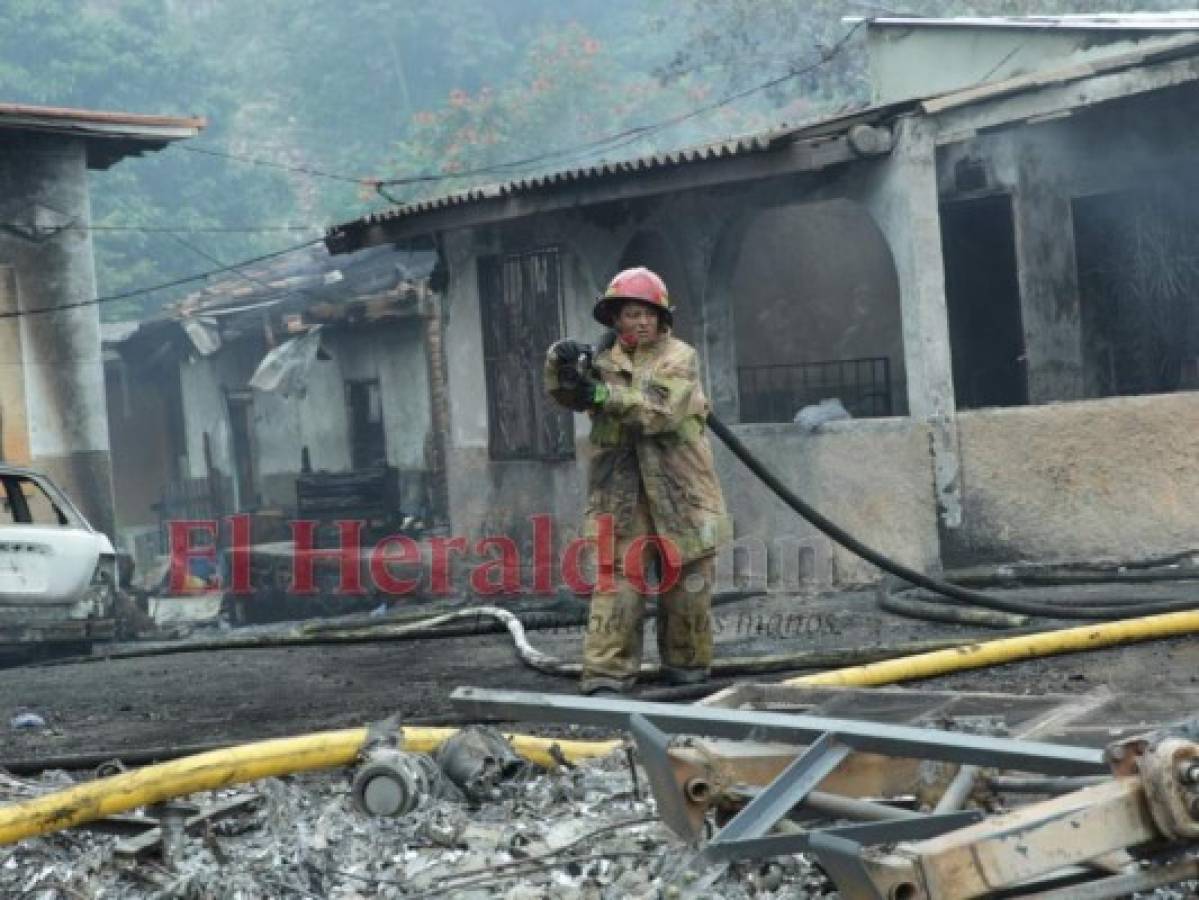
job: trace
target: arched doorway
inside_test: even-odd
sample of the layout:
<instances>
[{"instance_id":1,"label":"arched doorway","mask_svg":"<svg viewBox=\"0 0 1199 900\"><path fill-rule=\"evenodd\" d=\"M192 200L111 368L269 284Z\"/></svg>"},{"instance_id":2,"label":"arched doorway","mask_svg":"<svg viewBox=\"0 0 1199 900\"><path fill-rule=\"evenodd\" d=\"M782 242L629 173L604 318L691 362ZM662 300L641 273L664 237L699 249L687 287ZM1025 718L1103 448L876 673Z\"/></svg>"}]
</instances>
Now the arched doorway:
<instances>
[{"instance_id":1,"label":"arched doorway","mask_svg":"<svg viewBox=\"0 0 1199 900\"><path fill-rule=\"evenodd\" d=\"M755 215L744 227L728 278L726 295L732 305L740 412L743 422L790 422L802 407L837 397L855 418L907 414L898 280L890 250L881 231L862 205L842 199L770 208Z\"/></svg>"}]
</instances>

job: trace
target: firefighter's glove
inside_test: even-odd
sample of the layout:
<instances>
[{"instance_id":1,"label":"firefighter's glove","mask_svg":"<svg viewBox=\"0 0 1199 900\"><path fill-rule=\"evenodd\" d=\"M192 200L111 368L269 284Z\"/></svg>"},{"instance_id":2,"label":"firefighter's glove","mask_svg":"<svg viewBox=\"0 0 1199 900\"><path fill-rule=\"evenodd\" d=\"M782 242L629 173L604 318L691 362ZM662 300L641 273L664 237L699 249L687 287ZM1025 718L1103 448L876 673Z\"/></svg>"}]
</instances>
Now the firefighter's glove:
<instances>
[{"instance_id":1,"label":"firefighter's glove","mask_svg":"<svg viewBox=\"0 0 1199 900\"><path fill-rule=\"evenodd\" d=\"M609 396L609 388L601 382L588 379L579 382L574 389L574 397L578 406L590 408L602 406Z\"/></svg>"},{"instance_id":2,"label":"firefighter's glove","mask_svg":"<svg viewBox=\"0 0 1199 900\"><path fill-rule=\"evenodd\" d=\"M582 355L589 354L591 349L588 345L569 339L565 339L557 342L550 348L559 368L569 365L574 366Z\"/></svg>"}]
</instances>

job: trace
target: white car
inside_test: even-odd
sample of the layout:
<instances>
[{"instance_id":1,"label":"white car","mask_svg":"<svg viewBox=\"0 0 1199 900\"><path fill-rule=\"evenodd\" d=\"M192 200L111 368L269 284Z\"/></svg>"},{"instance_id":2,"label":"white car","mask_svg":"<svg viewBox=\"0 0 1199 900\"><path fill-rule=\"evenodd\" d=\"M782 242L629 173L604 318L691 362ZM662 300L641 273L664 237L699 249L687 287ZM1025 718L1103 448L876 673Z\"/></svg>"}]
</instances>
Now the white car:
<instances>
[{"instance_id":1,"label":"white car","mask_svg":"<svg viewBox=\"0 0 1199 900\"><path fill-rule=\"evenodd\" d=\"M116 554L108 537L94 529L68 498L45 476L27 469L0 465L0 644L26 644L61 642L85 644L113 636L117 582Z\"/></svg>"}]
</instances>

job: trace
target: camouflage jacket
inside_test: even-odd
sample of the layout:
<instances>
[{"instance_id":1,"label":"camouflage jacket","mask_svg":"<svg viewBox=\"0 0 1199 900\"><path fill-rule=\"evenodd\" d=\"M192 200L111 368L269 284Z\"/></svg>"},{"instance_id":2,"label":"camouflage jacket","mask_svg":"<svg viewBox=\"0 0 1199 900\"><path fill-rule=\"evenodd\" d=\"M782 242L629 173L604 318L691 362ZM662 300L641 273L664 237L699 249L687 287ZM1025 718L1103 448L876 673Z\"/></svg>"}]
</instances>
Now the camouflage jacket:
<instances>
[{"instance_id":1,"label":"camouflage jacket","mask_svg":"<svg viewBox=\"0 0 1199 900\"><path fill-rule=\"evenodd\" d=\"M696 350L668 333L653 344L629 352L619 343L598 353L593 363L596 374L610 390L601 408L587 410L591 418L590 442L594 446L590 460L587 508L587 535L596 536L598 516L612 515L617 539L625 535L639 491L643 487L657 534L675 543L684 563L710 554L732 534L705 427L709 405L701 387ZM569 388L561 386L553 356L547 354L545 380L549 394L561 404L580 411Z\"/></svg>"}]
</instances>

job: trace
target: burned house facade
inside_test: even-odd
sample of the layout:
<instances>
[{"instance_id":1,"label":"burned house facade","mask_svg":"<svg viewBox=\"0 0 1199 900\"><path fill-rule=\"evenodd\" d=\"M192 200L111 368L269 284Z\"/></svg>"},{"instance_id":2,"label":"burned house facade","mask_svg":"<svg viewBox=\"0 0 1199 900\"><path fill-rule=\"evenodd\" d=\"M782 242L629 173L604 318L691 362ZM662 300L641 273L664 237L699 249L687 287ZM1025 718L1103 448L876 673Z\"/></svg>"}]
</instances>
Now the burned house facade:
<instances>
[{"instance_id":1,"label":"burned house facade","mask_svg":"<svg viewBox=\"0 0 1199 900\"><path fill-rule=\"evenodd\" d=\"M683 152L591 167L421 202L339 227L327 239L334 252L434 239L449 279L441 301L448 390L446 448L450 519L456 535L519 534L527 544L532 516L551 513L567 539L582 515L587 420L558 411L544 397L536 375L545 346L558 337L598 337L589 313L598 289L623 265L646 264L664 275L679 307L678 332L699 348L713 409L802 496L869 543L919 569L1021 559L1133 558L1187 550L1199 536L1192 511L1199 499L1195 332L1189 218L1196 206L1186 160L1195 145L1199 38L1167 28L1111 30L1101 42L1079 25L1074 44L1102 48L1077 59L1053 49L995 80L927 93L890 97L855 115ZM723 452L722 475L740 542L773 546L771 575L798 571L820 581L867 581L871 569L814 534ZM791 421L798 409L828 397L839 397L853 417L810 433ZM1060 39L1063 31L988 20L985 34L1019 26L1024 43Z\"/></svg>"},{"instance_id":2,"label":"burned house facade","mask_svg":"<svg viewBox=\"0 0 1199 900\"><path fill-rule=\"evenodd\" d=\"M133 420L154 403L126 402L134 417L120 426L119 379L109 378L114 447L130 443L123 484L142 478L121 524L148 528L199 512L254 511L266 535L303 510L306 475L390 470L399 481L397 508L464 540L466 556L483 537L508 536L529 562L538 522L553 521L556 548L577 537L584 505L587 419L554 407L540 384L541 355L557 338L598 339L590 309L601 286L621 267L642 263L664 275L678 309L676 331L698 349L714 412L799 494L863 541L923 570L1018 560L1128 559L1184 552L1197 544L1199 360L1192 219L1198 195L1186 162L1199 136L1199 38L1177 24L1110 28L1055 20L876 21L868 28L875 69L890 74L870 108L841 117L686 150L490 186L402 207L332 229L323 250L217 283L117 342L121 364L162 376L127 381L171 409L169 437L143 441ZM718 446L719 464L738 539L721 572L815 585L869 581L875 571L808 528ZM1001 59L1020 50L983 82L968 54L955 78L928 62L975 38ZM851 417L812 429L795 421L797 412L835 397ZM267 385L271 356L296 363ZM145 486L146 471L164 472L162 485Z\"/></svg>"},{"instance_id":3,"label":"burned house facade","mask_svg":"<svg viewBox=\"0 0 1199 900\"><path fill-rule=\"evenodd\" d=\"M380 525L409 516L427 522L439 517L431 481L430 390L426 345L433 253L382 248L333 259L320 245L209 285L153 319L108 332L108 398L122 535L143 562L164 551L163 524L172 520L221 518L238 512L251 515L255 541L285 540L295 517L374 519Z\"/></svg>"}]
</instances>

